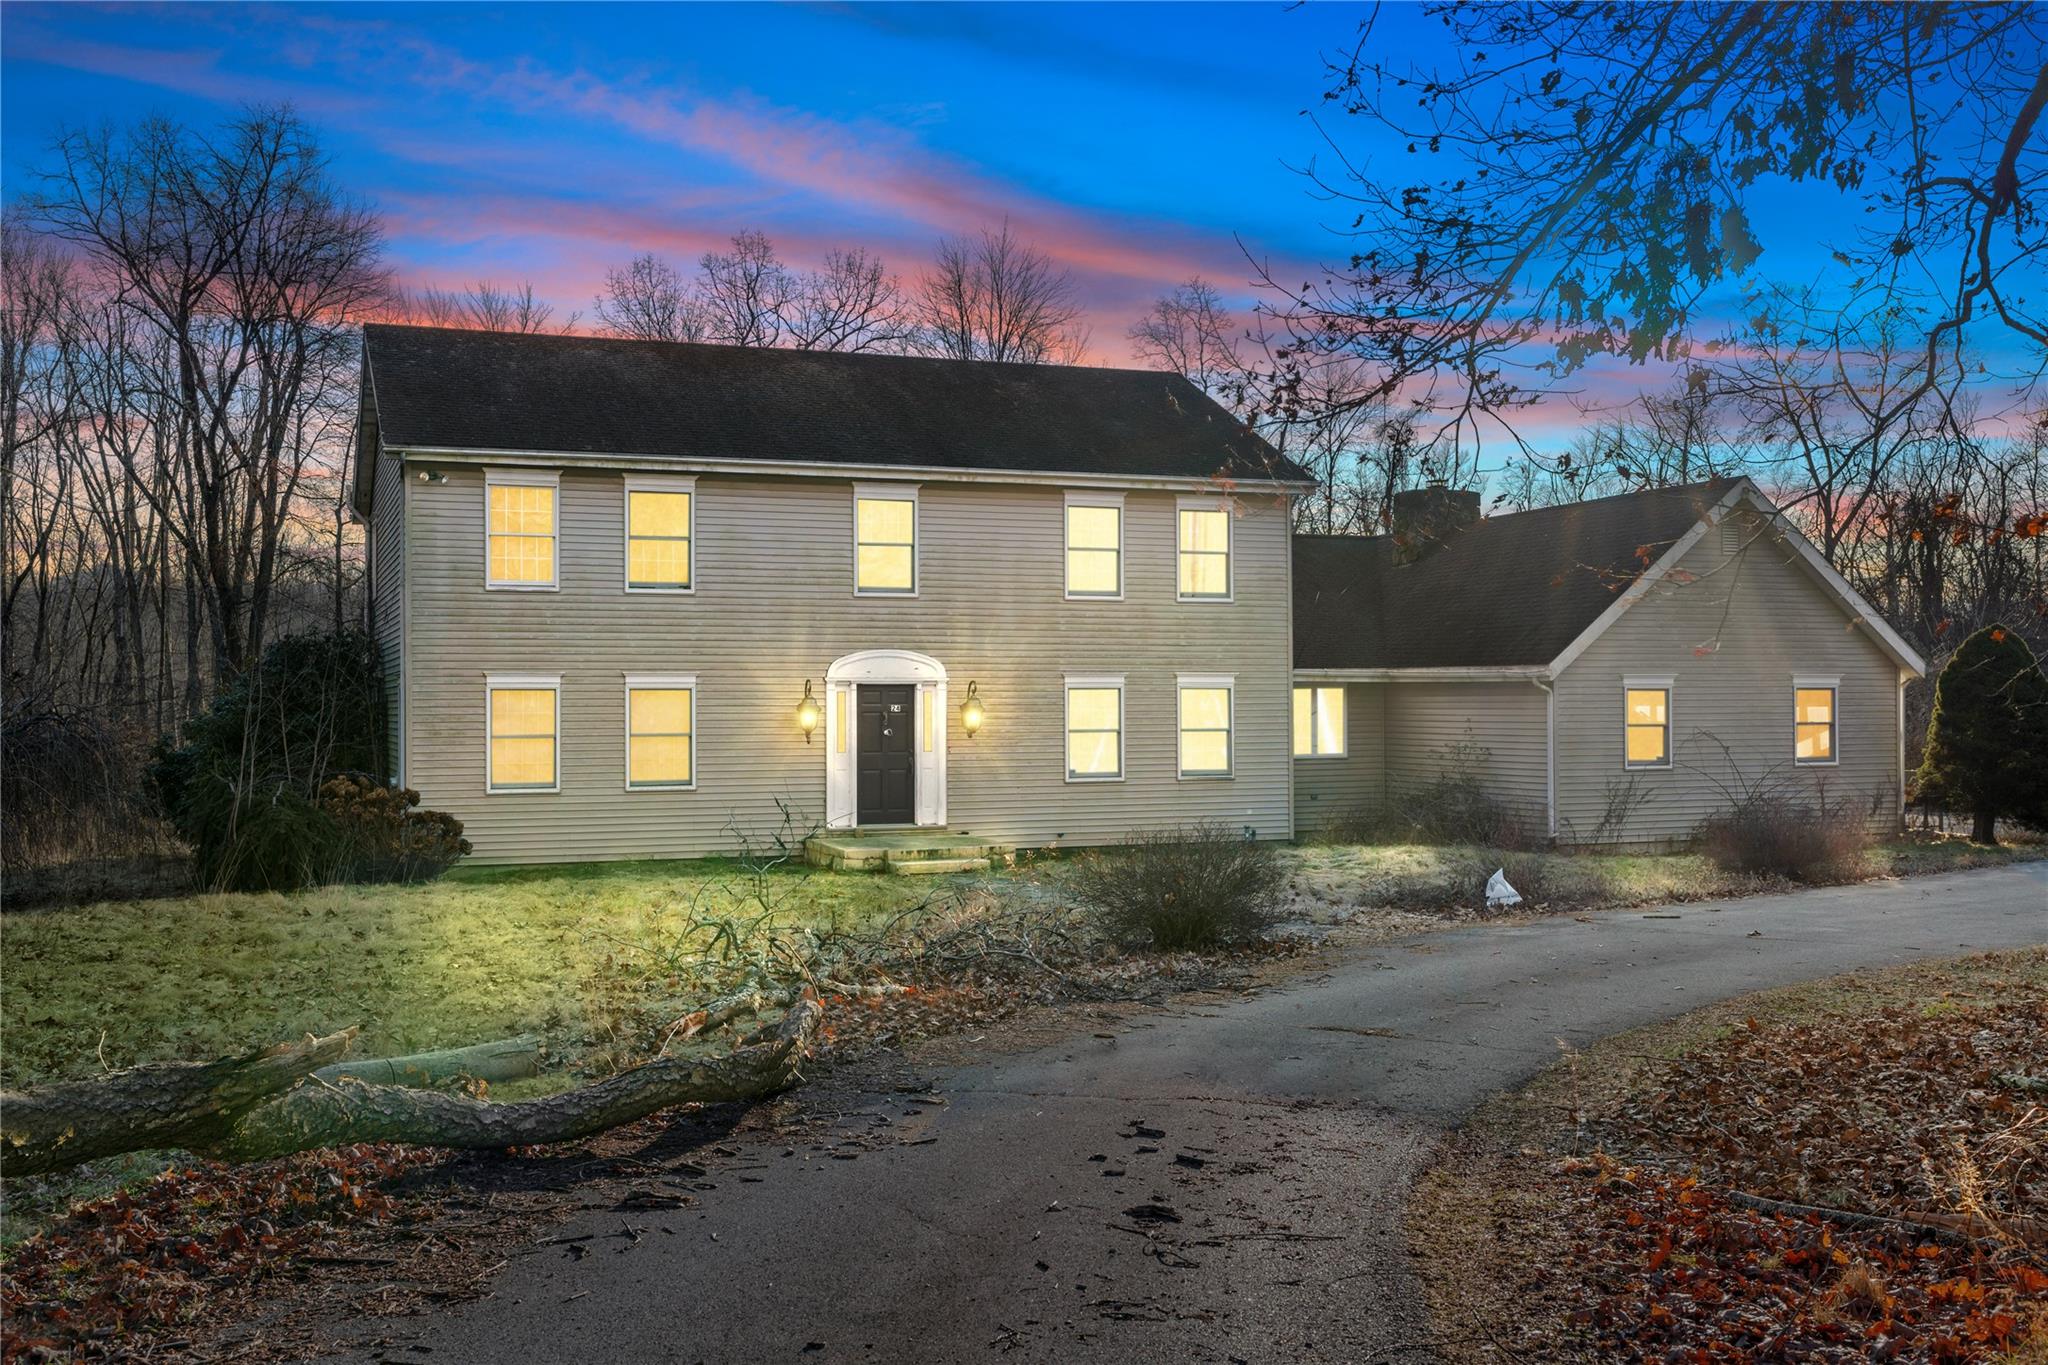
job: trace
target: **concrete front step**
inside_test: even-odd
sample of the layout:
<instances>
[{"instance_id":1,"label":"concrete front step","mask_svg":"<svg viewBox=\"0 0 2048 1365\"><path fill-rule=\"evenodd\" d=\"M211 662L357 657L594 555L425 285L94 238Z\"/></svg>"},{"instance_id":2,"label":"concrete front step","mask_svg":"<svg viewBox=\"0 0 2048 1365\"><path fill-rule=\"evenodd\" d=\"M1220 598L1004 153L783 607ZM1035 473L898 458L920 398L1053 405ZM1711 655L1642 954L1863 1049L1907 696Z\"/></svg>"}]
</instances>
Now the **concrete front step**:
<instances>
[{"instance_id":1,"label":"concrete front step","mask_svg":"<svg viewBox=\"0 0 2048 1365\"><path fill-rule=\"evenodd\" d=\"M984 868L998 862L1007 864L1014 860L1014 846L993 843L970 835L948 835L942 831L867 832L815 834L805 841L805 856L812 865L840 870L886 870L898 863L944 863L978 860ZM949 868L933 870L979 870Z\"/></svg>"},{"instance_id":2,"label":"concrete front step","mask_svg":"<svg viewBox=\"0 0 2048 1365\"><path fill-rule=\"evenodd\" d=\"M935 875L987 871L992 864L988 857L966 857L919 859L905 859L890 857L885 864L888 871L898 875Z\"/></svg>"}]
</instances>

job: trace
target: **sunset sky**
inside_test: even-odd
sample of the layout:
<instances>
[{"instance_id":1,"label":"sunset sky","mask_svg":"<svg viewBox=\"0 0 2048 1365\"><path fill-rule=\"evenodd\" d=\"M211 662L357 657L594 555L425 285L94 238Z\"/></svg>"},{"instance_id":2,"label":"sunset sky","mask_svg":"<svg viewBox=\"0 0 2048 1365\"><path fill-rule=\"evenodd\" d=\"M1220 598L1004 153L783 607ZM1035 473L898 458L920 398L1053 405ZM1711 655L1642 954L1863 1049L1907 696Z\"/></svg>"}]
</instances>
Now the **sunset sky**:
<instances>
[{"instance_id":1,"label":"sunset sky","mask_svg":"<svg viewBox=\"0 0 2048 1365\"><path fill-rule=\"evenodd\" d=\"M1164 289L1199 272L1241 310L1249 303L1247 251L1304 280L1344 248L1323 226L1346 215L1315 198L1299 169L1326 152L1312 118L1324 86L1323 58L1355 40L1361 10L1350 6L1214 5L596 6L111 6L6 4L0 160L13 195L61 125L129 121L156 110L205 128L243 103L290 100L324 135L340 181L383 211L399 276L413 285L529 281L559 312L589 313L605 269L650 249L684 267L741 228L764 230L792 264L809 265L833 245L864 245L911 278L940 238L1009 219L1020 234L1070 267L1085 293L1094 359L1127 363L1126 329ZM1437 25L1413 6L1387 6L1372 36L1378 49L1424 60L1443 49ZM1332 127L1349 154L1396 167L1402 150L1341 115ZM1618 397L1661 375L1606 365L1574 381L1587 397ZM1825 258L1810 229L1770 240L1774 266L1798 272ZM1788 222L1827 222L1828 204L1792 200ZM1541 424L1561 433L1584 420L1560 402Z\"/></svg>"}]
</instances>

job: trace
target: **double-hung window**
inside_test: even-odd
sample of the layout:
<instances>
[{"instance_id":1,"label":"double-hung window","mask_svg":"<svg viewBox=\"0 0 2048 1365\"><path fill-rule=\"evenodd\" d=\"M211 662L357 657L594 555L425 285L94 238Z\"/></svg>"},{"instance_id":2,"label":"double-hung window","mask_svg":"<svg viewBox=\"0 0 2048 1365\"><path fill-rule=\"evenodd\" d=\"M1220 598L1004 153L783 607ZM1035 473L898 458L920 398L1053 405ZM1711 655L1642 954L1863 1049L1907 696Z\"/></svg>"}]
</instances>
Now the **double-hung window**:
<instances>
[{"instance_id":1,"label":"double-hung window","mask_svg":"<svg viewBox=\"0 0 2048 1365\"><path fill-rule=\"evenodd\" d=\"M1293 752L1296 757L1343 757L1346 753L1345 687L1341 684L1332 686L1306 686L1293 688Z\"/></svg>"},{"instance_id":2,"label":"double-hung window","mask_svg":"<svg viewBox=\"0 0 2048 1365\"><path fill-rule=\"evenodd\" d=\"M495 793L559 791L559 718L560 676L491 675L487 676L487 792Z\"/></svg>"},{"instance_id":3,"label":"double-hung window","mask_svg":"<svg viewBox=\"0 0 2048 1365\"><path fill-rule=\"evenodd\" d=\"M915 596L917 591L917 536L918 504L917 485L855 485L855 590L858 595Z\"/></svg>"},{"instance_id":4,"label":"double-hung window","mask_svg":"<svg viewBox=\"0 0 2048 1365\"><path fill-rule=\"evenodd\" d=\"M1833 677L1794 677L1794 761L1799 766L1825 766L1837 763L1837 709L1840 679Z\"/></svg>"},{"instance_id":5,"label":"double-hung window","mask_svg":"<svg viewBox=\"0 0 2048 1365\"><path fill-rule=\"evenodd\" d=\"M697 681L693 675L629 675L625 678L627 726L627 786L634 789L662 788L683 789L695 786L694 741L694 705Z\"/></svg>"},{"instance_id":6,"label":"double-hung window","mask_svg":"<svg viewBox=\"0 0 2048 1365\"><path fill-rule=\"evenodd\" d=\"M487 539L486 550L487 589L552 590L558 586L557 561L559 473L555 472L487 468L485 478Z\"/></svg>"},{"instance_id":7,"label":"double-hung window","mask_svg":"<svg viewBox=\"0 0 2048 1365\"><path fill-rule=\"evenodd\" d=\"M1123 595L1123 500L1120 494L1067 494L1065 510L1065 596L1071 599L1120 599Z\"/></svg>"},{"instance_id":8,"label":"double-hung window","mask_svg":"<svg viewBox=\"0 0 2048 1365\"><path fill-rule=\"evenodd\" d=\"M1624 680L1625 768L1667 768L1671 766L1670 715L1673 680L1669 678L1629 678Z\"/></svg>"},{"instance_id":9,"label":"double-hung window","mask_svg":"<svg viewBox=\"0 0 2048 1365\"><path fill-rule=\"evenodd\" d=\"M1232 774L1232 730L1234 678L1230 676L1181 676L1178 681L1179 776L1183 778L1228 777Z\"/></svg>"},{"instance_id":10,"label":"double-hung window","mask_svg":"<svg viewBox=\"0 0 2048 1365\"><path fill-rule=\"evenodd\" d=\"M1124 679L1120 676L1069 677L1065 680L1066 714L1067 781L1119 781L1123 776L1123 711Z\"/></svg>"},{"instance_id":11,"label":"double-hung window","mask_svg":"<svg viewBox=\"0 0 2048 1365\"><path fill-rule=\"evenodd\" d=\"M626 558L626 590L640 592L689 592L694 588L693 559L694 478L685 477L627 476L624 486Z\"/></svg>"},{"instance_id":12,"label":"double-hung window","mask_svg":"<svg viewBox=\"0 0 2048 1365\"><path fill-rule=\"evenodd\" d=\"M1232 512L1215 497L1183 497L1178 503L1177 599L1181 601L1230 601L1232 594Z\"/></svg>"}]
</instances>

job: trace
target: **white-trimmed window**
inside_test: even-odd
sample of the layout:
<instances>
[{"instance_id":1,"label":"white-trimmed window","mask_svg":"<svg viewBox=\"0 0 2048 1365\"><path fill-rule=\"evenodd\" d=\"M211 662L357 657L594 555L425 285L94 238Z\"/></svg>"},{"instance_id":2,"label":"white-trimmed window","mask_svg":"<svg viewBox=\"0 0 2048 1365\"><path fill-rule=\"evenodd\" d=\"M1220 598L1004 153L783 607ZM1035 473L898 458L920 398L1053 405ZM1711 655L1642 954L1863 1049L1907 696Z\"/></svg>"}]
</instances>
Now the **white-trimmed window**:
<instances>
[{"instance_id":1,"label":"white-trimmed window","mask_svg":"<svg viewBox=\"0 0 2048 1365\"><path fill-rule=\"evenodd\" d=\"M857 595L914 596L917 591L917 557L918 485L858 484L854 485L855 589Z\"/></svg>"},{"instance_id":2,"label":"white-trimmed window","mask_svg":"<svg viewBox=\"0 0 2048 1365\"><path fill-rule=\"evenodd\" d=\"M1331 685L1298 686L1293 689L1293 754L1297 757L1344 757L1347 751L1346 692L1343 684Z\"/></svg>"},{"instance_id":3,"label":"white-trimmed window","mask_svg":"<svg viewBox=\"0 0 2048 1365\"><path fill-rule=\"evenodd\" d=\"M1068 782L1121 780L1124 774L1123 738L1124 680L1121 675L1084 677L1071 675L1065 679L1065 720Z\"/></svg>"},{"instance_id":4,"label":"white-trimmed window","mask_svg":"<svg viewBox=\"0 0 2048 1365\"><path fill-rule=\"evenodd\" d=\"M1670 719L1673 678L1628 678L1624 680L1624 766L1631 768L1667 768L1671 766Z\"/></svg>"},{"instance_id":5,"label":"white-trimmed window","mask_svg":"<svg viewBox=\"0 0 2048 1365\"><path fill-rule=\"evenodd\" d=\"M1119 493L1067 493L1065 505L1065 596L1070 599L1117 600L1123 597L1123 537L1124 517L1123 496Z\"/></svg>"},{"instance_id":6,"label":"white-trimmed window","mask_svg":"<svg viewBox=\"0 0 2048 1365\"><path fill-rule=\"evenodd\" d=\"M686 593L694 590L694 477L629 475L624 479L625 585L627 591Z\"/></svg>"},{"instance_id":7,"label":"white-trimmed window","mask_svg":"<svg viewBox=\"0 0 2048 1365\"><path fill-rule=\"evenodd\" d=\"M550 792L559 791L559 706L561 679L559 675L487 675L487 791L493 793Z\"/></svg>"},{"instance_id":8,"label":"white-trimmed window","mask_svg":"<svg viewBox=\"0 0 2048 1365\"><path fill-rule=\"evenodd\" d=\"M1232 594L1232 511L1219 497L1181 497L1177 502L1177 600L1230 602Z\"/></svg>"},{"instance_id":9,"label":"white-trimmed window","mask_svg":"<svg viewBox=\"0 0 2048 1365\"><path fill-rule=\"evenodd\" d=\"M1232 775L1232 733L1234 677L1226 675L1181 675L1178 680L1179 776L1183 778L1228 777Z\"/></svg>"},{"instance_id":10,"label":"white-trimmed window","mask_svg":"<svg viewBox=\"0 0 2048 1365\"><path fill-rule=\"evenodd\" d=\"M485 470L486 516L486 588L518 590L553 590L558 586L557 563L559 472L494 468Z\"/></svg>"},{"instance_id":11,"label":"white-trimmed window","mask_svg":"<svg viewBox=\"0 0 2048 1365\"><path fill-rule=\"evenodd\" d=\"M697 685L695 675L627 675L625 679L627 786L631 789L690 789L696 785L694 742L694 704Z\"/></svg>"},{"instance_id":12,"label":"white-trimmed window","mask_svg":"<svg viewBox=\"0 0 2048 1365\"><path fill-rule=\"evenodd\" d=\"M1798 766L1829 766L1839 762L1837 742L1839 679L1835 677L1811 677L1799 676L1794 678L1794 760Z\"/></svg>"}]
</instances>

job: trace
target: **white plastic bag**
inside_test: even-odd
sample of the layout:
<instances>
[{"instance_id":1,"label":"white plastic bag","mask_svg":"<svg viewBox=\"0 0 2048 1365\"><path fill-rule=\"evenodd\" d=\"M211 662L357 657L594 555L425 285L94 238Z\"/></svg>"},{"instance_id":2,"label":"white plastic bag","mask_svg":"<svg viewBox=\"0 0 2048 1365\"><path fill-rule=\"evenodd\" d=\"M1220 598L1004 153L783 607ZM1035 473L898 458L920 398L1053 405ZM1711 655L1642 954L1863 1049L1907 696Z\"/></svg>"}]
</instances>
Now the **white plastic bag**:
<instances>
[{"instance_id":1,"label":"white plastic bag","mask_svg":"<svg viewBox=\"0 0 2048 1365\"><path fill-rule=\"evenodd\" d=\"M1497 870L1487 881L1485 890L1487 909L1497 910L1519 905L1523 898L1506 879L1503 868Z\"/></svg>"}]
</instances>

